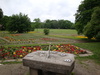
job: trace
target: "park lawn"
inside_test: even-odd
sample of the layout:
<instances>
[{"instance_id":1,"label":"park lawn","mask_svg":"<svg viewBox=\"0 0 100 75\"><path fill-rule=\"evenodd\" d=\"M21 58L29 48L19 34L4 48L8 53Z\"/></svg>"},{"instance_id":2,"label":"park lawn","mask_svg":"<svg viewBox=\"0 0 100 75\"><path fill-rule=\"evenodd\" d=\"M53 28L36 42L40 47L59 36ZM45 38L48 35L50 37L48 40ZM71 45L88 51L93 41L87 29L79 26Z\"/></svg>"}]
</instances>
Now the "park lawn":
<instances>
[{"instance_id":1,"label":"park lawn","mask_svg":"<svg viewBox=\"0 0 100 75\"><path fill-rule=\"evenodd\" d=\"M27 33L23 33L13 34L8 33L10 32L4 31L0 32L0 37L1 37L8 40L8 41L5 42L5 44L9 44L7 43L12 44L26 44L30 43L31 44L39 42L46 42L44 41L49 42L59 42L59 43L67 41L68 42L69 42L71 41L66 39L67 38L72 38L76 39L74 38L77 34L76 30L66 29L50 29L50 34L47 36L46 34L45 36L43 30L45 29L35 29L35 31L31 31ZM3 44L3 41L0 42ZM66 40L64 40L65 38ZM46 39L48 40L45 40ZM63 40L60 40L61 39Z\"/></svg>"},{"instance_id":2,"label":"park lawn","mask_svg":"<svg viewBox=\"0 0 100 75\"><path fill-rule=\"evenodd\" d=\"M17 34L13 35L15 34L11 34L6 31L0 33L1 37L4 37L2 38L7 37L13 38L13 40L18 41L22 40L25 39L23 40L34 39L38 39L46 37L50 37L59 38L63 38L67 39L65 38L76 39L82 39L77 37L78 35L77 36L77 31L76 30L68 29L50 29L50 32L48 36L44 35L44 34L43 30L45 29L35 29L35 31L31 31L27 33L18 34L18 36L15 35Z\"/></svg>"},{"instance_id":3,"label":"park lawn","mask_svg":"<svg viewBox=\"0 0 100 75\"><path fill-rule=\"evenodd\" d=\"M49 37L59 38L63 39L62 38L68 39L67 38L73 39L77 39L81 40L83 39L81 38L76 37L77 35L78 37L77 32L76 30L66 29L50 29L50 34L48 35L49 36L45 35L44 36L43 29L35 29L35 31L32 31L28 33L24 33L19 35L20 36L12 36L12 34L10 34L6 31L2 32L0 30L0 37L7 37L5 36L13 38L17 40L17 42L20 42L22 38L22 43L24 38L25 39L24 43L25 41L25 44L19 44L20 43L16 44L15 45L15 46L19 46L17 45L24 46L26 43L26 45L30 46L31 45L40 45L38 44L34 44L34 39L38 39L48 37L51 38ZM91 40L88 42L90 43L72 43L72 44L81 48L89 50L93 52L94 54L94 55L87 57L83 57L86 58L90 58L95 60L99 62L100 60L100 45L99 47L100 43L100 42L90 42ZM31 44L27 44L29 43L26 41L30 41L27 39L33 39L33 43ZM4 46L5 40L1 40L0 38L0 44L1 42ZM5 46L9 45L11 44L5 44ZM59 45L61 41L59 41L58 43ZM87 40L82 40L84 41L89 41ZM15 44L11 45L13 44L10 45L12 46ZM39 39L38 43L40 41Z\"/></svg>"},{"instance_id":4,"label":"park lawn","mask_svg":"<svg viewBox=\"0 0 100 75\"><path fill-rule=\"evenodd\" d=\"M5 40L1 39L0 40L0 44L4 44L7 43Z\"/></svg>"},{"instance_id":5,"label":"park lawn","mask_svg":"<svg viewBox=\"0 0 100 75\"><path fill-rule=\"evenodd\" d=\"M99 64L100 62L100 42L93 42L89 43L75 43L72 45L78 46L78 47L86 49L91 51L92 53L93 51L93 55L91 56L84 57L80 57L78 58L84 59L85 58L86 59L87 58L96 60Z\"/></svg>"},{"instance_id":6,"label":"park lawn","mask_svg":"<svg viewBox=\"0 0 100 75\"><path fill-rule=\"evenodd\" d=\"M49 35L51 36L55 35L68 36L76 36L77 35L77 31L73 29L49 29L50 31ZM38 33L43 33L43 29L38 29ZM37 31L36 29L35 31Z\"/></svg>"}]
</instances>

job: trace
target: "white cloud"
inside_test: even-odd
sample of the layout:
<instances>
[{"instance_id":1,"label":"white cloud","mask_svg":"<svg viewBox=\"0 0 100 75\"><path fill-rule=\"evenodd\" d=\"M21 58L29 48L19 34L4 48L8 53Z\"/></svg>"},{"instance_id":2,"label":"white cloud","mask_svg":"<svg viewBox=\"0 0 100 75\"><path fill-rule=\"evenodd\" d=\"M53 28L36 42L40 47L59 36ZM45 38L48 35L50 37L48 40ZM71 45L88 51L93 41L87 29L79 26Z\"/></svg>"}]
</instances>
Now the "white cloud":
<instances>
[{"instance_id":1,"label":"white cloud","mask_svg":"<svg viewBox=\"0 0 100 75\"><path fill-rule=\"evenodd\" d=\"M56 19L56 20L60 19L64 19L69 20L73 22L74 22L74 16L75 18L74 14L75 14L77 9L79 5L82 0L9 0L9 3L8 0L0 0L0 9L1 7L4 13L4 15L12 16L10 15L15 14L19 14L21 12L24 14L29 14L27 15L31 18L32 22L34 18L39 18L43 21L47 19Z\"/></svg>"}]
</instances>

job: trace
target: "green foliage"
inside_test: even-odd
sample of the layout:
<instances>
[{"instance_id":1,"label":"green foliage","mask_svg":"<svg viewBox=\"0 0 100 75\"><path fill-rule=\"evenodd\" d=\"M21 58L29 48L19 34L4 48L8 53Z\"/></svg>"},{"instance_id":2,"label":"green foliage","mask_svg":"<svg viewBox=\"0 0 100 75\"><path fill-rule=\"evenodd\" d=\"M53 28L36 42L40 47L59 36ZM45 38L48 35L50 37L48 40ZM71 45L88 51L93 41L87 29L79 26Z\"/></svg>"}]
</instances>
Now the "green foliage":
<instances>
[{"instance_id":1,"label":"green foliage","mask_svg":"<svg viewBox=\"0 0 100 75\"><path fill-rule=\"evenodd\" d=\"M30 20L27 15L23 15L21 12L20 14L16 15L18 14L14 15L12 15L9 22L7 26L9 32L14 33L21 33L30 31L31 27L31 23Z\"/></svg>"},{"instance_id":2,"label":"green foliage","mask_svg":"<svg viewBox=\"0 0 100 75\"><path fill-rule=\"evenodd\" d=\"M31 22L31 31L34 31L35 29L35 23L33 22Z\"/></svg>"},{"instance_id":3,"label":"green foliage","mask_svg":"<svg viewBox=\"0 0 100 75\"><path fill-rule=\"evenodd\" d=\"M100 0L86 0L82 1L82 2L79 6L76 14L74 15L76 16L75 19L76 20L75 23L75 27L77 30L79 34L83 34L84 33L84 29L88 22L90 22L91 18L92 15L95 7L100 6Z\"/></svg>"},{"instance_id":4,"label":"green foliage","mask_svg":"<svg viewBox=\"0 0 100 75\"><path fill-rule=\"evenodd\" d=\"M96 36L96 39L99 39L100 41L100 30Z\"/></svg>"},{"instance_id":5,"label":"green foliage","mask_svg":"<svg viewBox=\"0 0 100 75\"><path fill-rule=\"evenodd\" d=\"M90 22L85 26L84 31L85 35L91 39L93 37L98 38L96 39L100 39L100 7L96 7L95 9L94 7L94 11L91 18Z\"/></svg>"},{"instance_id":6,"label":"green foliage","mask_svg":"<svg viewBox=\"0 0 100 75\"><path fill-rule=\"evenodd\" d=\"M44 30L44 34L47 35L49 34L49 29L45 28Z\"/></svg>"},{"instance_id":7,"label":"green foliage","mask_svg":"<svg viewBox=\"0 0 100 75\"><path fill-rule=\"evenodd\" d=\"M84 31L84 35L86 35L90 40L92 38L94 34L93 31L93 27L92 27L90 22L85 26Z\"/></svg>"},{"instance_id":8,"label":"green foliage","mask_svg":"<svg viewBox=\"0 0 100 75\"><path fill-rule=\"evenodd\" d=\"M3 12L1 8L0 9L0 20L3 16Z\"/></svg>"},{"instance_id":9,"label":"green foliage","mask_svg":"<svg viewBox=\"0 0 100 75\"><path fill-rule=\"evenodd\" d=\"M58 24L61 29L71 29L71 27L73 24L73 23L67 20L58 20Z\"/></svg>"},{"instance_id":10,"label":"green foliage","mask_svg":"<svg viewBox=\"0 0 100 75\"><path fill-rule=\"evenodd\" d=\"M78 22L75 24L75 27L78 32L78 34L82 34L83 30L82 31L83 28L82 23Z\"/></svg>"},{"instance_id":11,"label":"green foliage","mask_svg":"<svg viewBox=\"0 0 100 75\"><path fill-rule=\"evenodd\" d=\"M3 12L1 8L0 9L0 31L2 28L2 23L1 25L2 20L1 20L3 16Z\"/></svg>"},{"instance_id":12,"label":"green foliage","mask_svg":"<svg viewBox=\"0 0 100 75\"><path fill-rule=\"evenodd\" d=\"M35 27L35 28L39 28L41 24L41 22L39 18L34 19L35 23L34 21Z\"/></svg>"},{"instance_id":13,"label":"green foliage","mask_svg":"<svg viewBox=\"0 0 100 75\"><path fill-rule=\"evenodd\" d=\"M6 16L3 16L3 18L1 20L2 27L1 30L6 30L7 29L7 25L9 21L10 17Z\"/></svg>"},{"instance_id":14,"label":"green foliage","mask_svg":"<svg viewBox=\"0 0 100 75\"><path fill-rule=\"evenodd\" d=\"M69 29L74 28L72 27L73 23L67 20L51 20L47 19L42 25L42 28L46 28L55 29Z\"/></svg>"}]
</instances>

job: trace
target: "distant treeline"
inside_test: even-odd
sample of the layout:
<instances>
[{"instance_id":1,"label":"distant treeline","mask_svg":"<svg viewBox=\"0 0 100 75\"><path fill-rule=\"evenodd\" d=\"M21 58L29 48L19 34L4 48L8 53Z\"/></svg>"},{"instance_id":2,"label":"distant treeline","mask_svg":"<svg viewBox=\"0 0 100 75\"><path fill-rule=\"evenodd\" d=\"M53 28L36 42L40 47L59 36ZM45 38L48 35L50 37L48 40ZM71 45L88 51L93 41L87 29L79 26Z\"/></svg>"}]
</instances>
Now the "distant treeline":
<instances>
[{"instance_id":1,"label":"distant treeline","mask_svg":"<svg viewBox=\"0 0 100 75\"><path fill-rule=\"evenodd\" d=\"M39 18L35 19L34 18L34 22L32 22L31 26L37 28L43 28L56 29L74 29L74 25L71 21L67 20L62 20L64 19L60 20L50 20L48 19L43 22L41 22Z\"/></svg>"}]
</instances>

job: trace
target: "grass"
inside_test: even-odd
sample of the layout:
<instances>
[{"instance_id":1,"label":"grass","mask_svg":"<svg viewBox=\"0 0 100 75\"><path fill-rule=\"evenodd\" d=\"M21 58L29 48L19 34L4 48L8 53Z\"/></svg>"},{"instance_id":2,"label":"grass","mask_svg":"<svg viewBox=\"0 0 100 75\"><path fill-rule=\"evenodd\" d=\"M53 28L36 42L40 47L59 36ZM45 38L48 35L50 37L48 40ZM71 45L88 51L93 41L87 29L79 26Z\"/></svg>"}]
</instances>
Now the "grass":
<instances>
[{"instance_id":1,"label":"grass","mask_svg":"<svg viewBox=\"0 0 100 75\"><path fill-rule=\"evenodd\" d=\"M0 40L0 44L5 44L7 42L5 40L1 39Z\"/></svg>"},{"instance_id":2,"label":"grass","mask_svg":"<svg viewBox=\"0 0 100 75\"><path fill-rule=\"evenodd\" d=\"M58 42L58 43L65 42L65 41L69 42L72 40L68 40L65 38L73 38L74 39L73 35L74 36L78 34L77 33L76 30L64 29L50 29L50 33L47 37L47 35L44 35L43 30L44 29L38 29L38 32L36 29L34 32L32 31L28 33L19 34L18 36L12 36L17 34L10 34L10 33L6 31L2 31L0 34L1 36L0 37L4 38L5 37L9 37L7 40L11 42L4 41L6 40L2 41L1 41L0 45L2 42L2 45L4 45L3 42L7 44L5 45L19 44L31 44L39 42L52 42L50 43L54 42ZM56 39L55 41L54 40L50 40L44 41L46 40L41 40L41 38L55 38L53 39L57 38ZM4 33L6 34L3 34Z\"/></svg>"},{"instance_id":3,"label":"grass","mask_svg":"<svg viewBox=\"0 0 100 75\"><path fill-rule=\"evenodd\" d=\"M80 43L82 44L78 43L73 44L75 45L82 48L92 51L94 55L85 57L77 57L83 59L89 59L87 58L91 59L96 60L96 62L100 63L100 42L92 42L90 43Z\"/></svg>"},{"instance_id":4,"label":"grass","mask_svg":"<svg viewBox=\"0 0 100 75\"><path fill-rule=\"evenodd\" d=\"M23 62L21 61L11 61L7 62L3 62L0 64L18 64Z\"/></svg>"},{"instance_id":5,"label":"grass","mask_svg":"<svg viewBox=\"0 0 100 75\"><path fill-rule=\"evenodd\" d=\"M94 55L86 57L77 57L77 59L81 58L82 59L89 59L87 58L95 60L98 62L100 62L100 45L99 47L100 43L100 42L93 40L89 40L85 38L86 39L82 38L75 37L79 35L77 35L77 31L76 30L66 29L50 29L50 34L48 36L44 35L43 30L44 29L38 29L38 30L37 32L37 28L34 32L32 30L32 33L23 33L22 35L18 36L13 36L6 31L2 31L2 33L0 30L0 37L6 37L7 36L13 38L17 40L17 42L18 42L20 43L15 43L14 45L11 41L10 44L3 44L7 42L5 40L1 40L0 38L0 43L2 43L2 45L7 46L12 46L10 47L15 46L24 46L22 45L27 46L31 46L35 45L33 46L40 45L48 45L48 43L44 43L46 44L42 43L41 44L39 43L37 44L37 42L42 42L44 42L38 39L43 38L60 38L61 40L59 40L58 39L58 44L62 43L63 41L62 40L64 39L65 39L69 42L66 43L70 43L71 40L69 39L72 39L84 41L89 43L74 43L72 44L82 48L92 51L94 54ZM32 42L30 45L28 42L27 43L28 39L32 39L30 38L38 40L38 41L35 41L36 43ZM27 41L22 41L18 41L20 39L26 39ZM45 42L49 42L51 41L47 41ZM24 44L23 45L24 42L26 43ZM21 44L20 42L21 42L22 42ZM68 39L70 40L67 40Z\"/></svg>"}]
</instances>

